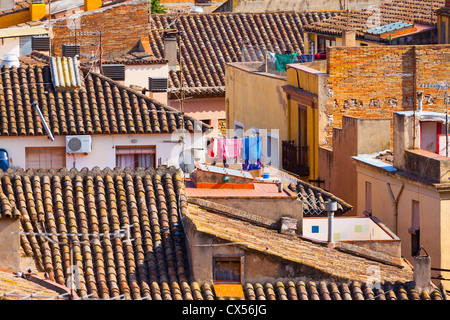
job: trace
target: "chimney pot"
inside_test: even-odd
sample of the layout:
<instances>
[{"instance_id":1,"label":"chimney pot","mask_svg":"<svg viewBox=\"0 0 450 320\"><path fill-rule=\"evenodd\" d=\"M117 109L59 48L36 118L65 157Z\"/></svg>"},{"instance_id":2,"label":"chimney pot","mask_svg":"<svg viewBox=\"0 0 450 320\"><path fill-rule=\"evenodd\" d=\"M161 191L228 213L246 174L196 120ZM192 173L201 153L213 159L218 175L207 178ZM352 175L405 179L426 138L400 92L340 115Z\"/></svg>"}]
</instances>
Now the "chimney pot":
<instances>
[{"instance_id":1,"label":"chimney pot","mask_svg":"<svg viewBox=\"0 0 450 320\"><path fill-rule=\"evenodd\" d=\"M414 257L414 285L416 289L420 292L424 291L429 292L431 285L431 259L428 255L422 256L418 255Z\"/></svg>"},{"instance_id":2,"label":"chimney pot","mask_svg":"<svg viewBox=\"0 0 450 320\"><path fill-rule=\"evenodd\" d=\"M295 219L288 217L281 217L280 222L280 233L285 234L296 234L297 228L298 230L298 223L297 219Z\"/></svg>"},{"instance_id":3,"label":"chimney pot","mask_svg":"<svg viewBox=\"0 0 450 320\"><path fill-rule=\"evenodd\" d=\"M342 31L342 46L346 47L349 46L356 46L356 31L353 29L347 29Z\"/></svg>"}]
</instances>

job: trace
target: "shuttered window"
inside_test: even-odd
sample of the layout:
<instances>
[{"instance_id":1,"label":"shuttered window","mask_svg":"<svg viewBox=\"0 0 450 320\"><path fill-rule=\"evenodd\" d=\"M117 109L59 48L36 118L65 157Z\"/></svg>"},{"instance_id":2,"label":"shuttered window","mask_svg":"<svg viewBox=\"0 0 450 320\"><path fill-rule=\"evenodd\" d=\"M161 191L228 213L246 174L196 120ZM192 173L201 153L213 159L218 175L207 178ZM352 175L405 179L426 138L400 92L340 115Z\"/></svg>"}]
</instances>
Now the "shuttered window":
<instances>
[{"instance_id":1,"label":"shuttered window","mask_svg":"<svg viewBox=\"0 0 450 320\"><path fill-rule=\"evenodd\" d=\"M116 165L124 169L124 168L129 167L133 169L140 167L144 168L151 167L155 168L156 152L156 146L124 147L116 146Z\"/></svg>"},{"instance_id":2,"label":"shuttered window","mask_svg":"<svg viewBox=\"0 0 450 320\"><path fill-rule=\"evenodd\" d=\"M25 149L26 165L25 163L26 169L30 168L37 169L58 169L62 168L66 166L66 158L65 147L29 147Z\"/></svg>"}]
</instances>

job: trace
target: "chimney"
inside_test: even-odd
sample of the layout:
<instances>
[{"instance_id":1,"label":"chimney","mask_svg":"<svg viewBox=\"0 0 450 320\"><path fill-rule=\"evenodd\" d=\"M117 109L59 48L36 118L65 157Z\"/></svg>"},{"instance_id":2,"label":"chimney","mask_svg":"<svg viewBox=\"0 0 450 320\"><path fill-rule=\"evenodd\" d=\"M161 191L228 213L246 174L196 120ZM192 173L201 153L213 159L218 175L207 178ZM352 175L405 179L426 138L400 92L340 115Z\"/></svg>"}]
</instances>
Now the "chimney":
<instances>
[{"instance_id":1,"label":"chimney","mask_svg":"<svg viewBox=\"0 0 450 320\"><path fill-rule=\"evenodd\" d=\"M295 235L298 228L298 221L295 219L287 217L281 217L280 222L280 233L284 234L288 234Z\"/></svg>"},{"instance_id":2,"label":"chimney","mask_svg":"<svg viewBox=\"0 0 450 320\"><path fill-rule=\"evenodd\" d=\"M420 249L418 253L414 258L414 285L416 289L420 292L424 291L429 292L431 285L431 259L428 254L424 255L420 255ZM423 247L420 248L423 249Z\"/></svg>"},{"instance_id":3,"label":"chimney","mask_svg":"<svg viewBox=\"0 0 450 320\"><path fill-rule=\"evenodd\" d=\"M164 35L164 58L168 60L169 71L175 69L178 63L178 57L177 38L177 34L174 32L166 32Z\"/></svg>"},{"instance_id":4,"label":"chimney","mask_svg":"<svg viewBox=\"0 0 450 320\"><path fill-rule=\"evenodd\" d=\"M84 10L85 12L95 10L102 7L102 0L84 0Z\"/></svg>"},{"instance_id":5,"label":"chimney","mask_svg":"<svg viewBox=\"0 0 450 320\"><path fill-rule=\"evenodd\" d=\"M328 240L329 246L334 246L333 242L334 224L334 212L337 211L337 202L335 201L326 201L325 204L325 209L328 213Z\"/></svg>"},{"instance_id":6,"label":"chimney","mask_svg":"<svg viewBox=\"0 0 450 320\"><path fill-rule=\"evenodd\" d=\"M29 11L30 15L30 20L32 21L36 21L41 19L45 17L47 13L46 5L44 4L43 0L32 0Z\"/></svg>"},{"instance_id":7,"label":"chimney","mask_svg":"<svg viewBox=\"0 0 450 320\"><path fill-rule=\"evenodd\" d=\"M346 47L349 46L356 46L356 31L353 29L346 29L342 31L342 46Z\"/></svg>"}]
</instances>

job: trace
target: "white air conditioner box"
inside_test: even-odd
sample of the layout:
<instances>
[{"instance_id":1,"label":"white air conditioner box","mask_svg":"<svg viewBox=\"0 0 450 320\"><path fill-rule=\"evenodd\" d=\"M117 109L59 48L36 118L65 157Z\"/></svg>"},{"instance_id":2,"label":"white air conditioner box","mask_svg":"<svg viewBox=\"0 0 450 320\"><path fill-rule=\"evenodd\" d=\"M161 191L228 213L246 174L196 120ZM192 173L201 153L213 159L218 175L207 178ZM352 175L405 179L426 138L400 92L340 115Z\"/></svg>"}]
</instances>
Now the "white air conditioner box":
<instances>
[{"instance_id":1,"label":"white air conditioner box","mask_svg":"<svg viewBox=\"0 0 450 320\"><path fill-rule=\"evenodd\" d=\"M66 136L66 152L69 153L87 153L91 152L91 136L89 135L78 135L74 136Z\"/></svg>"}]
</instances>

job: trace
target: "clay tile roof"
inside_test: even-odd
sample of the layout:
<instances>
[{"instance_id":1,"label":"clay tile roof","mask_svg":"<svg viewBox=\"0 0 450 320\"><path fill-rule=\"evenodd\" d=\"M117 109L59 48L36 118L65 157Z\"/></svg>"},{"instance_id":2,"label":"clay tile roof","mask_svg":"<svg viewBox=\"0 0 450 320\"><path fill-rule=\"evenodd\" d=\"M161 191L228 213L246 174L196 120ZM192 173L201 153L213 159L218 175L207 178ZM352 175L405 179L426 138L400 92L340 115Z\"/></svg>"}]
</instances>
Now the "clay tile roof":
<instances>
[{"instance_id":1,"label":"clay tile roof","mask_svg":"<svg viewBox=\"0 0 450 320\"><path fill-rule=\"evenodd\" d=\"M175 168L153 170L108 169L100 170L96 168L91 170L28 170L8 171L0 179L4 193L15 199L16 203L25 202L27 210L23 210L22 228L25 232L68 233L77 234L73 236L50 236L54 243L36 235L22 236L21 242L25 255L34 257L38 265L49 274L50 278L60 284L66 284L67 272L70 261L69 246L61 243L67 243L72 237L74 262L80 269L80 288L76 291L81 298L91 294L93 298L100 298L104 299L122 296L128 299L198 299L203 298L203 291L199 285L188 281L189 277L184 246L184 235L181 222L178 218L178 209L185 210L187 204L177 201L183 183ZM126 225L131 225L131 241L113 235ZM93 237L88 234L108 234L101 237Z\"/></svg>"},{"instance_id":2,"label":"clay tile roof","mask_svg":"<svg viewBox=\"0 0 450 320\"><path fill-rule=\"evenodd\" d=\"M400 281L404 282L411 281L413 277L412 268L404 259L401 267L395 266L373 261L350 253L343 252L319 243L295 236L281 234L276 230L231 217L202 208L191 203L184 224L191 224L196 231L230 242L236 242L247 249L255 251L281 259L290 263L300 264L316 270L330 279L338 279L342 281L356 280L364 282L371 281L371 276L368 272L368 267L375 265L380 268L380 277L387 281Z\"/></svg>"},{"instance_id":3,"label":"clay tile roof","mask_svg":"<svg viewBox=\"0 0 450 320\"><path fill-rule=\"evenodd\" d=\"M437 15L433 13L433 20L431 20L431 7L434 11L444 6L446 0L425 0L421 1L409 0L392 0L375 7L356 11L349 12L348 17L348 26L357 30L357 37L362 37L364 30L373 28L369 23L374 23L379 20L380 27L381 26L401 21L404 22L412 22L424 25L436 25L437 21ZM347 13L324 20L312 23L304 28L307 31L335 35L340 35L343 30L347 27Z\"/></svg>"},{"instance_id":4,"label":"clay tile roof","mask_svg":"<svg viewBox=\"0 0 450 320\"><path fill-rule=\"evenodd\" d=\"M36 280L31 280L23 278L8 270L0 269L0 300L34 300L36 299L40 300L47 299L63 299L65 292L61 290L57 286L53 287L49 287L44 281L38 279Z\"/></svg>"},{"instance_id":5,"label":"clay tile roof","mask_svg":"<svg viewBox=\"0 0 450 320\"><path fill-rule=\"evenodd\" d=\"M278 300L445 300L442 294L435 286L430 293L424 291L420 293L415 289L411 282L398 282L383 281L375 287L367 282L353 281L341 283L331 281L292 281L288 280L284 282L279 281L275 283L245 283L243 287L246 300L269 300L273 299Z\"/></svg>"},{"instance_id":6,"label":"clay tile roof","mask_svg":"<svg viewBox=\"0 0 450 320\"><path fill-rule=\"evenodd\" d=\"M48 57L38 53L33 54L21 59L21 66L9 68L5 66L1 69L0 84L0 136L27 135L44 135L45 132L35 109L31 107L32 102L37 102L52 131L53 135L88 134L169 133L182 128L182 118L179 111L150 98L141 93L99 74L90 71L84 68L80 69L81 83L81 90L67 91L55 90L52 80ZM209 130L209 126L185 115L184 120L184 128L190 131Z\"/></svg>"},{"instance_id":7,"label":"clay tile roof","mask_svg":"<svg viewBox=\"0 0 450 320\"><path fill-rule=\"evenodd\" d=\"M228 62L251 61L264 61L264 50L282 54L286 49L295 52L304 52L303 35L304 25L339 15L337 11L311 12L287 12L242 13L229 13L193 14L182 16L171 26L181 31L182 43L183 75L185 86L199 91L192 91L192 95L224 95L224 89L213 93L210 88L225 88L225 66ZM157 31L153 31L150 44L153 53L158 57L164 57L164 42L161 34ZM177 15L159 14L152 16L152 26L159 30L170 24ZM171 70L169 77L169 88L179 88L180 82L178 72ZM249 49L248 54L243 54L244 47ZM174 91L171 96L176 96Z\"/></svg>"},{"instance_id":8,"label":"clay tile roof","mask_svg":"<svg viewBox=\"0 0 450 320\"><path fill-rule=\"evenodd\" d=\"M125 64L129 65L138 64L165 64L168 60L162 58L158 58L151 54L146 52L136 51L133 51L114 57L102 59L102 62L106 64Z\"/></svg>"},{"instance_id":9,"label":"clay tile roof","mask_svg":"<svg viewBox=\"0 0 450 320\"><path fill-rule=\"evenodd\" d=\"M300 200L302 200L304 209L303 212L304 216L323 216L328 214L325 211L325 202L330 201L336 201L338 209L335 214L340 215L344 214L353 209L353 206L325 190L321 188L301 180L295 177L291 174L285 171L281 170L280 171L281 174L287 177L292 181L295 180L295 182L291 182L288 186L290 190L297 193Z\"/></svg>"},{"instance_id":10,"label":"clay tile roof","mask_svg":"<svg viewBox=\"0 0 450 320\"><path fill-rule=\"evenodd\" d=\"M188 208L179 171L172 167L155 169L101 169L22 170L0 172L1 191L21 210L21 229L26 232L57 233L61 235L49 235L50 240L34 235L21 235L21 247L26 257L33 257L39 272L48 272L50 280L62 285L66 284L70 262L69 246L63 244L72 239L73 258L79 272L79 286L75 293L81 298L105 299L118 298L126 299L187 300L218 300L212 284L192 282L185 246L184 224L180 219L180 214L195 220L196 225L204 231L212 221L224 227L231 237L241 237L235 231L244 228L250 234L258 234L270 242L268 254L279 255L284 259L310 264L339 278L352 278L351 281L337 282L330 280L302 282L287 281L271 283L246 283L243 287L246 299L272 299L289 300L300 299L443 299L437 289L428 294L414 292L408 281L411 277L411 269L380 265L381 275L385 280L379 289L373 289L364 283L368 276L361 269L368 264L364 258L353 256L311 243L290 237L280 236L269 230L215 215L211 216ZM5 283L12 284L15 290L23 286L0 274L0 294ZM130 238L114 236L125 226L130 226ZM258 250L260 245L258 240L252 250ZM320 251L320 260L313 256ZM91 234L103 234L96 237Z\"/></svg>"}]
</instances>

